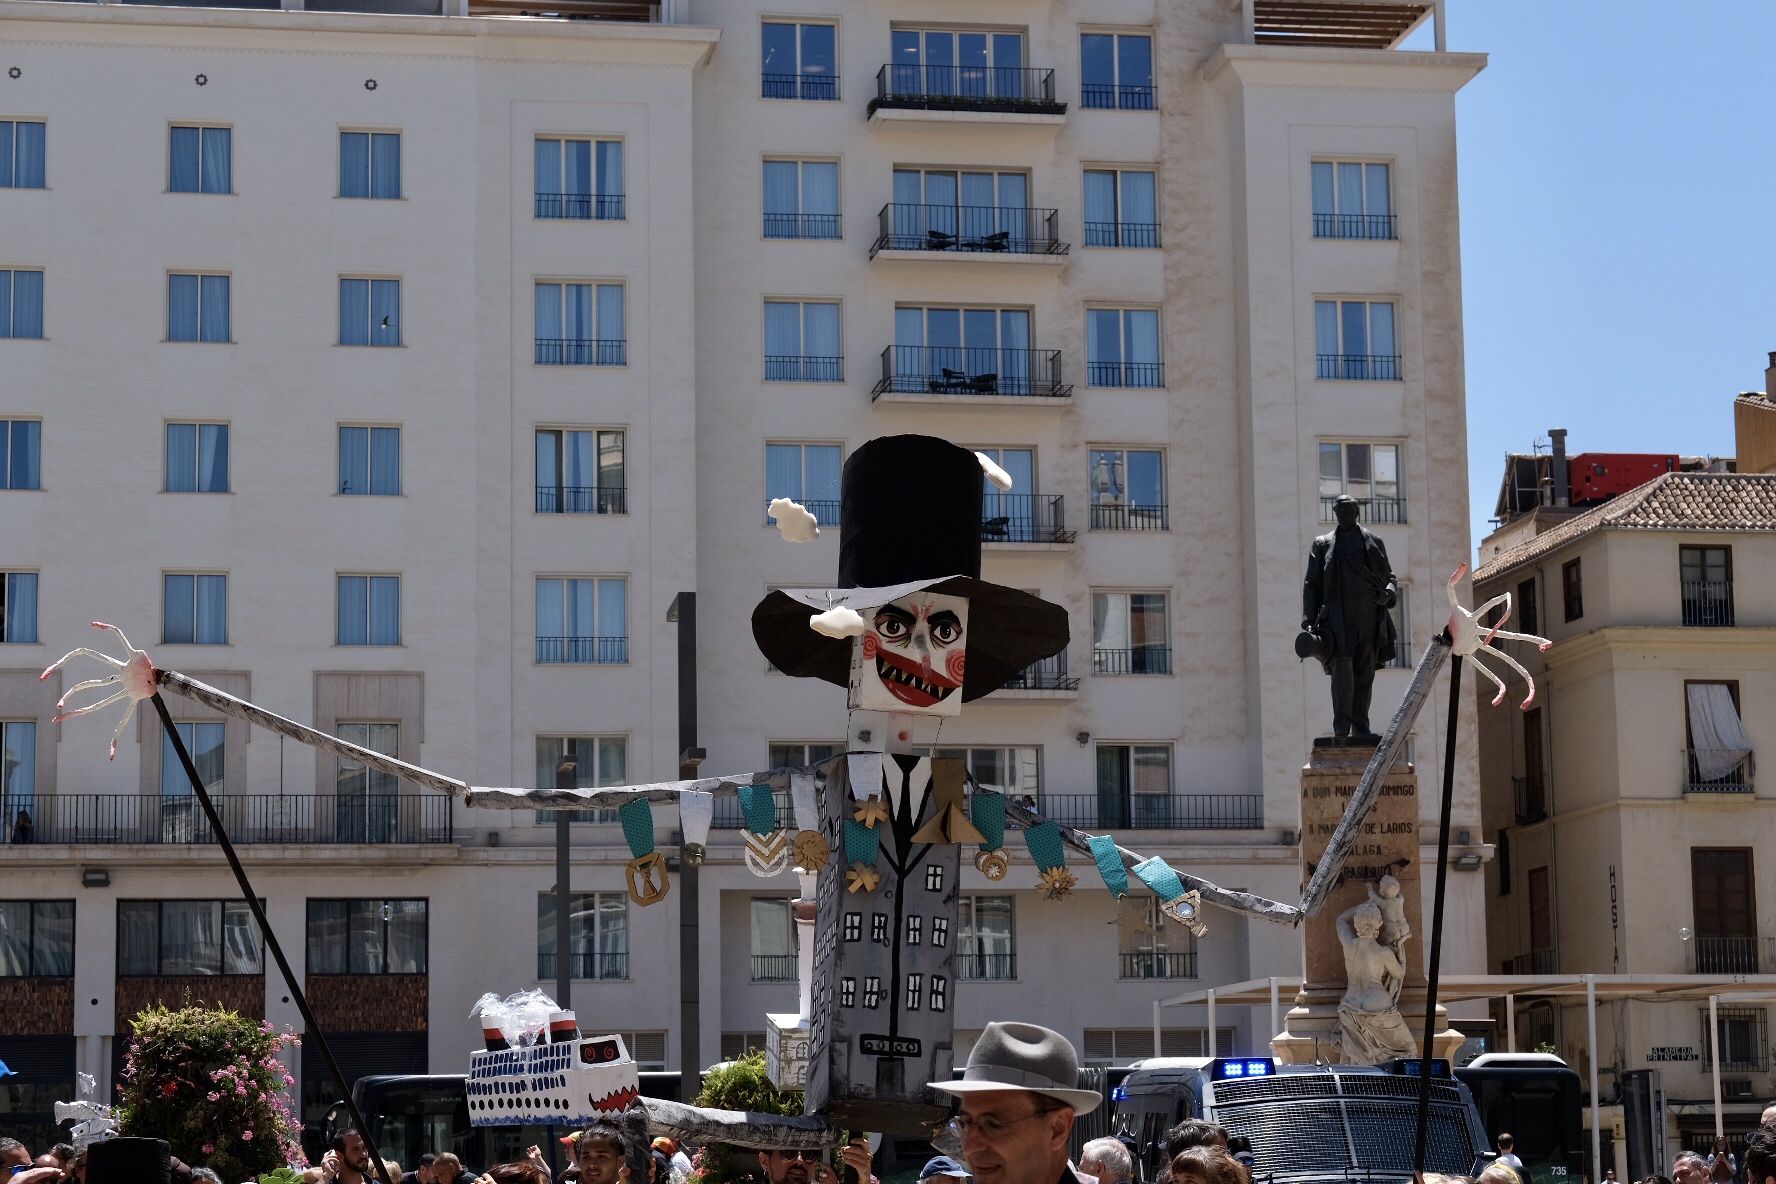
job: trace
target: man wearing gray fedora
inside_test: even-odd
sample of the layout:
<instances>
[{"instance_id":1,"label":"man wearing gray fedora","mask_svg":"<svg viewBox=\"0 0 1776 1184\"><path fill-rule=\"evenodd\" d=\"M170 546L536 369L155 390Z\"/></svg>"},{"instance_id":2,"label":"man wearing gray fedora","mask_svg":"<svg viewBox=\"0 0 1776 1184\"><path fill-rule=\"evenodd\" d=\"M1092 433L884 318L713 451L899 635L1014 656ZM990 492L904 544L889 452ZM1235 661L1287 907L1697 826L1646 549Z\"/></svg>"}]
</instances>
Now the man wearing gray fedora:
<instances>
[{"instance_id":1,"label":"man wearing gray fedora","mask_svg":"<svg viewBox=\"0 0 1776 1184\"><path fill-rule=\"evenodd\" d=\"M962 1081L930 1082L931 1089L959 1096L962 1114L953 1122L962 1139L963 1156L978 1184L1079 1184L1068 1162L1070 1133L1076 1116L1090 1112L1103 1102L1099 1092L1078 1088L1078 1062L1075 1050L1065 1036L1041 1026L1015 1022L989 1023L972 1049Z\"/></svg>"}]
</instances>

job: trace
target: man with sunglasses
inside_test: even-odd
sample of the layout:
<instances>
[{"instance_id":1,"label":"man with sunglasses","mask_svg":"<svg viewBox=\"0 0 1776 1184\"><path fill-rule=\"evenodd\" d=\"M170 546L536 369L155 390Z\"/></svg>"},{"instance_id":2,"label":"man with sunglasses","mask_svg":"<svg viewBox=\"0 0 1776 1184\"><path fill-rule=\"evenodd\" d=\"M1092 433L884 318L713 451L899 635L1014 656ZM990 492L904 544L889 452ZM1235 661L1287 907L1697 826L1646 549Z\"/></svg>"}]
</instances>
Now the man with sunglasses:
<instances>
[{"instance_id":1,"label":"man with sunglasses","mask_svg":"<svg viewBox=\"0 0 1776 1184\"><path fill-rule=\"evenodd\" d=\"M978 1184L1079 1184L1068 1162L1069 1137L1076 1116L1092 1112L1103 1101L1099 1092L1077 1088L1079 1063L1073 1045L1058 1033L1037 1025L1013 1022L989 1023L972 1050L962 1081L930 1082L930 1088L960 1097L961 1113L952 1124L962 1138L963 1157Z\"/></svg>"},{"instance_id":2,"label":"man with sunglasses","mask_svg":"<svg viewBox=\"0 0 1776 1184\"><path fill-rule=\"evenodd\" d=\"M851 1141L841 1153L845 1167L856 1173L856 1180L839 1180L822 1159L823 1151L810 1149L761 1151L757 1154L768 1184L872 1184L871 1157L867 1140L860 1137Z\"/></svg>"}]
</instances>

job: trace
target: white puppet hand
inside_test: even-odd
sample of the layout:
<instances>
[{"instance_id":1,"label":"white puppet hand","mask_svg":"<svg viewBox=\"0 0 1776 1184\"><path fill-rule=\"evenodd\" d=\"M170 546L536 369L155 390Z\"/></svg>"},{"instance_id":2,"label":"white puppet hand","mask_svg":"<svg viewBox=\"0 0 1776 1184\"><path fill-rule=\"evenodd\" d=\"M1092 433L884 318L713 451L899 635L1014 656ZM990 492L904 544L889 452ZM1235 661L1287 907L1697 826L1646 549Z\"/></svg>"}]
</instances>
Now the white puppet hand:
<instances>
[{"instance_id":1,"label":"white puppet hand","mask_svg":"<svg viewBox=\"0 0 1776 1184\"><path fill-rule=\"evenodd\" d=\"M93 627L115 632L126 650L127 659L120 660L86 647L76 648L45 669L40 676L40 682L78 655L93 658L115 668L116 672L108 677L82 681L66 691L56 705L58 714L51 721L58 724L68 719L97 711L122 699L128 699L126 710L111 738L110 759L115 759L116 745L133 715L139 702L154 695L158 689L155 667L146 653L131 646L121 629L108 623L93 621ZM68 698L79 691L120 684L120 689L98 701L76 709L64 709Z\"/></svg>"},{"instance_id":2,"label":"white puppet hand","mask_svg":"<svg viewBox=\"0 0 1776 1184\"><path fill-rule=\"evenodd\" d=\"M1506 592L1486 602L1471 612L1460 604L1455 588L1468 569L1464 562L1453 573L1446 588L1451 613L1447 628L1451 638L1453 655L1470 659L1476 669L1499 689L1490 704L1497 707L1504 699L1508 690L1502 680L1479 660L1480 653L1485 652L1497 658L1525 680L1529 691L1519 708L1527 710L1537 696L1534 680L1518 662L1491 644L1496 640L1509 640L1535 643L1544 652L1552 646L1551 640L1534 635L1503 630L1503 626L1510 617L1512 602L1511 594ZM1504 613L1489 627L1482 622L1485 616L1502 605Z\"/></svg>"}]
</instances>

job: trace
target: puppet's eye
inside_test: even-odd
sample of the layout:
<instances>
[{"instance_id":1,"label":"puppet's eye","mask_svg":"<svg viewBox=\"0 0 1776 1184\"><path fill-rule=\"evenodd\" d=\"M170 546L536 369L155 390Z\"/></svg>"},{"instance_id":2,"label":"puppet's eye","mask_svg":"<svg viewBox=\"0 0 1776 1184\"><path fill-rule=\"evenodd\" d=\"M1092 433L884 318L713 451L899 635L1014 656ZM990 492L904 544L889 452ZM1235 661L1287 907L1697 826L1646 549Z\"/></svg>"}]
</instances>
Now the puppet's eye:
<instances>
[{"instance_id":1,"label":"puppet's eye","mask_svg":"<svg viewBox=\"0 0 1776 1184\"><path fill-rule=\"evenodd\" d=\"M897 640L906 636L908 631L906 622L899 617L888 615L877 616L875 623L875 627L879 635L886 640Z\"/></svg>"},{"instance_id":2,"label":"puppet's eye","mask_svg":"<svg viewBox=\"0 0 1776 1184\"><path fill-rule=\"evenodd\" d=\"M941 622L933 626L932 635L937 642L946 645L954 643L961 636L961 627L953 622Z\"/></svg>"}]
</instances>

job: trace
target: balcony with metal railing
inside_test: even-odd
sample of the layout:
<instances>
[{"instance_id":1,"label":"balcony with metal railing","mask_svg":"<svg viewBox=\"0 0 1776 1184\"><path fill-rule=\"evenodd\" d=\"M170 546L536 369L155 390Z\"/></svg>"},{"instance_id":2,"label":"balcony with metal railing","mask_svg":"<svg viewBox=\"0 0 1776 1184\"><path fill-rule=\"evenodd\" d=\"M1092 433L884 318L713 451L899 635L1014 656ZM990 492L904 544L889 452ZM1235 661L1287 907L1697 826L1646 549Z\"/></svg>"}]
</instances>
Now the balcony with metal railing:
<instances>
[{"instance_id":1,"label":"balcony with metal railing","mask_svg":"<svg viewBox=\"0 0 1776 1184\"><path fill-rule=\"evenodd\" d=\"M966 118L988 118L1049 116L1058 124L1068 105L1056 98L1053 69L1027 67L891 63L883 66L877 76L877 93L867 108L872 119L894 118L896 112L951 112Z\"/></svg>"},{"instance_id":2,"label":"balcony with metal railing","mask_svg":"<svg viewBox=\"0 0 1776 1184\"><path fill-rule=\"evenodd\" d=\"M1414 665L1414 656L1410 639L1399 636L1395 641L1389 654L1387 664L1387 668L1406 669L1412 669Z\"/></svg>"},{"instance_id":3,"label":"balcony with metal railing","mask_svg":"<svg viewBox=\"0 0 1776 1184\"><path fill-rule=\"evenodd\" d=\"M842 215L835 213L782 213L766 212L763 216L763 237L771 239L810 239L835 240L842 238Z\"/></svg>"},{"instance_id":4,"label":"balcony with metal railing","mask_svg":"<svg viewBox=\"0 0 1776 1184\"><path fill-rule=\"evenodd\" d=\"M879 213L879 232L870 249L870 258L971 260L975 261L1062 262L1070 246L1057 238L1057 210L1027 207L967 206L900 203L888 203Z\"/></svg>"},{"instance_id":5,"label":"balcony with metal railing","mask_svg":"<svg viewBox=\"0 0 1776 1184\"><path fill-rule=\"evenodd\" d=\"M761 97L769 99L782 99L816 101L836 101L839 97L839 79L837 75L822 73L763 73L761 77Z\"/></svg>"},{"instance_id":6,"label":"balcony with metal railing","mask_svg":"<svg viewBox=\"0 0 1776 1184\"><path fill-rule=\"evenodd\" d=\"M954 963L958 980L978 982L985 981L1011 981L1017 978L1016 953L997 953L991 954L958 952Z\"/></svg>"},{"instance_id":7,"label":"balcony with metal railing","mask_svg":"<svg viewBox=\"0 0 1776 1184\"><path fill-rule=\"evenodd\" d=\"M285 844L447 844L457 842L451 798L440 794L328 794L250 795L213 792L212 799L232 842L240 845ZM210 845L216 840L207 816L193 796L152 797L138 794L56 793L25 799L7 797L3 804L9 821L22 809L29 810L33 823L29 841L34 844L157 845ZM0 832L0 841L12 836L10 828Z\"/></svg>"},{"instance_id":8,"label":"balcony with metal railing","mask_svg":"<svg viewBox=\"0 0 1776 1184\"><path fill-rule=\"evenodd\" d=\"M1732 579L1682 580L1682 624L1686 626L1715 627L1731 627L1735 624Z\"/></svg>"},{"instance_id":9,"label":"balcony with metal railing","mask_svg":"<svg viewBox=\"0 0 1776 1184\"><path fill-rule=\"evenodd\" d=\"M1094 500L1090 507L1088 528L1093 531L1162 531L1170 529L1167 504L1140 505L1108 500Z\"/></svg>"},{"instance_id":10,"label":"balcony with metal railing","mask_svg":"<svg viewBox=\"0 0 1776 1184\"><path fill-rule=\"evenodd\" d=\"M626 514L626 487L619 485L584 487L552 485L538 485L536 489L535 513L540 514Z\"/></svg>"},{"instance_id":11,"label":"balcony with metal railing","mask_svg":"<svg viewBox=\"0 0 1776 1184\"><path fill-rule=\"evenodd\" d=\"M1755 795L1754 769L1755 763L1754 754L1731 750L1685 748L1682 793L1702 795Z\"/></svg>"},{"instance_id":12,"label":"balcony with metal railing","mask_svg":"<svg viewBox=\"0 0 1776 1184\"><path fill-rule=\"evenodd\" d=\"M1315 213L1312 217L1312 232L1315 239L1397 240L1397 216L1392 214L1361 214Z\"/></svg>"},{"instance_id":13,"label":"balcony with metal railing","mask_svg":"<svg viewBox=\"0 0 1776 1184\"><path fill-rule=\"evenodd\" d=\"M534 362L538 365L586 366L626 366L626 339L579 339L535 338Z\"/></svg>"},{"instance_id":14,"label":"balcony with metal railing","mask_svg":"<svg viewBox=\"0 0 1776 1184\"><path fill-rule=\"evenodd\" d=\"M1098 361L1087 361L1087 380L1089 387L1152 388L1163 387L1165 383L1164 366L1162 362Z\"/></svg>"},{"instance_id":15,"label":"balcony with metal railing","mask_svg":"<svg viewBox=\"0 0 1776 1184\"><path fill-rule=\"evenodd\" d=\"M1400 355L1338 354L1316 354L1316 377L1321 380L1338 381L1402 381Z\"/></svg>"},{"instance_id":16,"label":"balcony with metal railing","mask_svg":"<svg viewBox=\"0 0 1776 1184\"><path fill-rule=\"evenodd\" d=\"M1113 676L1130 675L1168 675L1172 673L1170 645L1150 644L1126 648L1093 648L1093 674Z\"/></svg>"},{"instance_id":17,"label":"balcony with metal railing","mask_svg":"<svg viewBox=\"0 0 1776 1184\"><path fill-rule=\"evenodd\" d=\"M1512 956L1504 960L1503 973L1513 975L1551 975L1557 973L1556 968L1557 960L1553 949L1540 949Z\"/></svg>"},{"instance_id":18,"label":"balcony with metal railing","mask_svg":"<svg viewBox=\"0 0 1776 1184\"><path fill-rule=\"evenodd\" d=\"M628 638L624 636L599 637L595 636L537 636L536 641L536 663L541 664L620 664L628 662Z\"/></svg>"},{"instance_id":19,"label":"balcony with metal railing","mask_svg":"<svg viewBox=\"0 0 1776 1184\"><path fill-rule=\"evenodd\" d=\"M1356 498L1359 509L1359 521L1368 524L1404 524L1408 521L1406 499L1402 496L1370 496ZM1320 522L1331 523L1336 521L1335 505L1338 495L1320 497Z\"/></svg>"},{"instance_id":20,"label":"balcony with metal railing","mask_svg":"<svg viewBox=\"0 0 1776 1184\"><path fill-rule=\"evenodd\" d=\"M623 220L626 216L624 194L600 194L535 192L535 218L541 220Z\"/></svg>"},{"instance_id":21,"label":"balcony with metal railing","mask_svg":"<svg viewBox=\"0 0 1776 1184\"><path fill-rule=\"evenodd\" d=\"M798 982L799 978L799 958L798 954L776 955L765 955L753 954L751 958L751 981L755 983Z\"/></svg>"},{"instance_id":22,"label":"balcony with metal railing","mask_svg":"<svg viewBox=\"0 0 1776 1184\"><path fill-rule=\"evenodd\" d=\"M1263 799L1261 794L1200 794L1125 793L1116 789L1106 789L1094 794L1041 794L1039 809L1044 816L1065 826L1082 829L1136 829L1177 830L1188 829L1241 830L1263 828Z\"/></svg>"},{"instance_id":23,"label":"balcony with metal railing","mask_svg":"<svg viewBox=\"0 0 1776 1184\"><path fill-rule=\"evenodd\" d=\"M823 528L837 528L841 520L842 503L840 499L794 499L807 510L815 515L818 525ZM765 523L769 526L777 526L777 521L769 512L769 504L773 499L767 496L766 503Z\"/></svg>"},{"instance_id":24,"label":"balcony with metal railing","mask_svg":"<svg viewBox=\"0 0 1776 1184\"><path fill-rule=\"evenodd\" d=\"M1159 248L1162 244L1159 223L1085 221L1083 225L1085 247Z\"/></svg>"},{"instance_id":25,"label":"balcony with metal railing","mask_svg":"<svg viewBox=\"0 0 1776 1184\"><path fill-rule=\"evenodd\" d=\"M1541 773L1531 776L1513 777L1514 818L1517 825L1526 825L1543 821L1547 816L1545 785Z\"/></svg>"},{"instance_id":26,"label":"balcony with metal railing","mask_svg":"<svg viewBox=\"0 0 1776 1184\"><path fill-rule=\"evenodd\" d=\"M1019 672L1008 682L992 693L994 698L1074 698L1082 680L1069 676L1065 651L1047 658L1042 659Z\"/></svg>"},{"instance_id":27,"label":"balcony with metal railing","mask_svg":"<svg viewBox=\"0 0 1776 1184\"><path fill-rule=\"evenodd\" d=\"M743 829L747 824L745 814L737 795L721 795L715 799L712 823L714 829ZM773 794L779 819L794 818L793 806L788 790Z\"/></svg>"},{"instance_id":28,"label":"balcony with metal railing","mask_svg":"<svg viewBox=\"0 0 1776 1184\"><path fill-rule=\"evenodd\" d=\"M1720 1067L1723 1071L1762 1073L1768 1071L1771 1063L1766 1009L1746 1007L1717 1007L1712 1025L1709 1007L1700 1007L1698 1011L1703 1068L1709 1069L1713 1067L1715 1043L1714 1030L1718 1029Z\"/></svg>"},{"instance_id":29,"label":"balcony with metal railing","mask_svg":"<svg viewBox=\"0 0 1776 1184\"><path fill-rule=\"evenodd\" d=\"M1754 936L1711 936L1696 935L1686 942L1687 973L1720 975L1761 973L1765 964L1766 947L1772 943Z\"/></svg>"},{"instance_id":30,"label":"balcony with metal railing","mask_svg":"<svg viewBox=\"0 0 1776 1184\"><path fill-rule=\"evenodd\" d=\"M987 493L983 499L981 539L987 544L1046 547L1070 544L1075 540L1075 532L1066 529L1064 521L1064 494Z\"/></svg>"},{"instance_id":31,"label":"balcony with metal railing","mask_svg":"<svg viewBox=\"0 0 1776 1184\"><path fill-rule=\"evenodd\" d=\"M766 355L764 359L764 380L774 382L801 382L834 383L843 381L843 356Z\"/></svg>"},{"instance_id":32,"label":"balcony with metal railing","mask_svg":"<svg viewBox=\"0 0 1776 1184\"><path fill-rule=\"evenodd\" d=\"M1085 109L1132 110L1155 110L1156 89L1151 85L1100 83L1086 83L1081 85L1080 106Z\"/></svg>"},{"instance_id":33,"label":"balcony with metal railing","mask_svg":"<svg viewBox=\"0 0 1776 1184\"><path fill-rule=\"evenodd\" d=\"M628 979L628 955L626 951L610 953L575 953L568 956L573 979L594 981L624 980ZM552 951L541 951L538 955L538 979L542 981L553 981L556 977L555 956Z\"/></svg>"},{"instance_id":34,"label":"balcony with metal railing","mask_svg":"<svg viewBox=\"0 0 1776 1184\"><path fill-rule=\"evenodd\" d=\"M1121 952L1119 960L1119 979L1193 979L1197 977L1197 956L1195 951L1153 951Z\"/></svg>"},{"instance_id":35,"label":"balcony with metal railing","mask_svg":"<svg viewBox=\"0 0 1776 1184\"><path fill-rule=\"evenodd\" d=\"M913 401L947 401L969 399L1026 399L1035 404L1054 403L1071 395L1072 387L1063 381L1060 351L1014 348L942 346L897 346L889 346L882 353L882 376L872 389L873 396L908 396Z\"/></svg>"}]
</instances>

